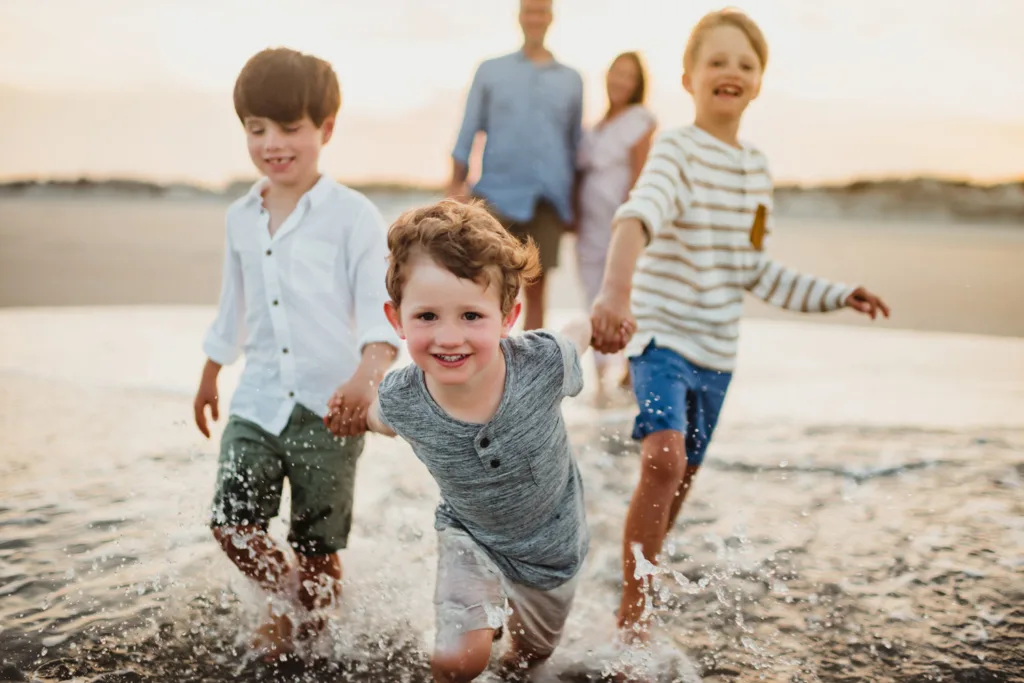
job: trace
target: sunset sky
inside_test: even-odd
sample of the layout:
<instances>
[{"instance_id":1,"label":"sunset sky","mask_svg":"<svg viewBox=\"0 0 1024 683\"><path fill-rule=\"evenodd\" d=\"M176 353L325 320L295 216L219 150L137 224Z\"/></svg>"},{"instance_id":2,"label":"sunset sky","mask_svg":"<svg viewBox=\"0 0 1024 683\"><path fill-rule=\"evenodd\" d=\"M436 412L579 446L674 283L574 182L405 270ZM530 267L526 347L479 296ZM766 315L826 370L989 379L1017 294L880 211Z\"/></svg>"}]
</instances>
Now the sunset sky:
<instances>
[{"instance_id":1,"label":"sunset sky","mask_svg":"<svg viewBox=\"0 0 1024 683\"><path fill-rule=\"evenodd\" d=\"M478 61L518 47L517 0L38 0L0 0L0 123L6 152L0 159L0 177L119 175L216 183L252 174L229 96L237 71L251 54L269 45L285 45L330 59L341 77L344 99L338 138L328 146L322 166L340 178L438 182L444 177L469 80ZM750 109L742 133L769 153L780 180L815 181L925 173L990 180L1024 176L1024 0L751 0L739 5L761 24L771 47L763 97ZM555 0L556 19L548 40L558 59L583 71L587 90L587 122L594 122L604 105L603 72L616 52L638 48L647 60L653 88L650 104L664 126L687 122L693 112L679 84L681 52L690 27L705 12L722 4L700 0Z\"/></svg>"}]
</instances>

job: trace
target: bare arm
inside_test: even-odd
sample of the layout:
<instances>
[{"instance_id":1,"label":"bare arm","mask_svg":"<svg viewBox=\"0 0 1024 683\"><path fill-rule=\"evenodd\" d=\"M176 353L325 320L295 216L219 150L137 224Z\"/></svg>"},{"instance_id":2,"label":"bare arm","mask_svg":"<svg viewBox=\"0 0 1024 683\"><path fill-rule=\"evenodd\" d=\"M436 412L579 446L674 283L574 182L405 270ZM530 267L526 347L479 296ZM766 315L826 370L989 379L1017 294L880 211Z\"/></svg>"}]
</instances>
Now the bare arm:
<instances>
[{"instance_id":1,"label":"bare arm","mask_svg":"<svg viewBox=\"0 0 1024 683\"><path fill-rule=\"evenodd\" d=\"M573 320L562 329L562 334L573 343L577 351L578 355L582 355L590 345L593 334L592 325L590 319L586 317L582 317Z\"/></svg>"},{"instance_id":2,"label":"bare arm","mask_svg":"<svg viewBox=\"0 0 1024 683\"><path fill-rule=\"evenodd\" d=\"M366 344L363 348L360 362L354 374L375 387L377 386L397 356L397 349L388 342L374 342Z\"/></svg>"},{"instance_id":3,"label":"bare arm","mask_svg":"<svg viewBox=\"0 0 1024 683\"><path fill-rule=\"evenodd\" d=\"M601 289L601 293L616 301L628 301L631 293L632 278L637 261L647 242L647 232L640 219L631 217L622 220L614 225Z\"/></svg>"},{"instance_id":4,"label":"bare arm","mask_svg":"<svg viewBox=\"0 0 1024 683\"><path fill-rule=\"evenodd\" d=\"M379 401L376 400L371 403L367 416L367 421L369 430L375 433L390 437L395 437L396 433L384 424L380 417Z\"/></svg>"}]
</instances>

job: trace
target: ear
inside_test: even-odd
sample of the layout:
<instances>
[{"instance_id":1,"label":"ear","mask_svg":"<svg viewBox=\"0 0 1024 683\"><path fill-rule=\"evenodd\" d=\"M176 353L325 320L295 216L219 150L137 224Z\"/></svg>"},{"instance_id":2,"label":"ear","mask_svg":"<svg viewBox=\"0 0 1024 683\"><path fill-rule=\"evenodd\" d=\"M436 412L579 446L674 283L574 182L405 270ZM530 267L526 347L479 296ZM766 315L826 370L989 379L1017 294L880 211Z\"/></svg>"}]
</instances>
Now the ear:
<instances>
[{"instance_id":1,"label":"ear","mask_svg":"<svg viewBox=\"0 0 1024 683\"><path fill-rule=\"evenodd\" d=\"M503 319L502 334L502 338L507 338L515 324L521 312L522 307L522 303L517 300L508 315Z\"/></svg>"},{"instance_id":2,"label":"ear","mask_svg":"<svg viewBox=\"0 0 1024 683\"><path fill-rule=\"evenodd\" d=\"M387 318L392 327L402 340L406 339L401 323L399 311L392 301L387 301L384 305L384 311Z\"/></svg>"},{"instance_id":3,"label":"ear","mask_svg":"<svg viewBox=\"0 0 1024 683\"><path fill-rule=\"evenodd\" d=\"M335 125L335 117L332 116L325 119L321 127L322 145L326 145L332 137Z\"/></svg>"},{"instance_id":4,"label":"ear","mask_svg":"<svg viewBox=\"0 0 1024 683\"><path fill-rule=\"evenodd\" d=\"M684 71L682 75L682 83L683 87L686 91L692 95L693 93L692 81L690 77L689 73Z\"/></svg>"}]
</instances>

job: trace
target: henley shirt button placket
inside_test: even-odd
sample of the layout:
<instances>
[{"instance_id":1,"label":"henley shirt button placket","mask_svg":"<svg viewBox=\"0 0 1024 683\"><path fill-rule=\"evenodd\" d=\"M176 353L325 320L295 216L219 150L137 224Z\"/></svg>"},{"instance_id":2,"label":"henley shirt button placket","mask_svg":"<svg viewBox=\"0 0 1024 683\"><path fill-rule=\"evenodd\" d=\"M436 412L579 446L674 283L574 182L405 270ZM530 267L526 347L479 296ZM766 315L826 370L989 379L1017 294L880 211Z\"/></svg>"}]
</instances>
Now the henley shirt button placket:
<instances>
[{"instance_id":1,"label":"henley shirt button placket","mask_svg":"<svg viewBox=\"0 0 1024 683\"><path fill-rule=\"evenodd\" d=\"M479 442L479 446L481 450L487 449L490 445L490 441L489 437L485 437L481 438ZM500 467L500 461L497 457L493 457L489 460L489 464L491 468L496 468Z\"/></svg>"}]
</instances>

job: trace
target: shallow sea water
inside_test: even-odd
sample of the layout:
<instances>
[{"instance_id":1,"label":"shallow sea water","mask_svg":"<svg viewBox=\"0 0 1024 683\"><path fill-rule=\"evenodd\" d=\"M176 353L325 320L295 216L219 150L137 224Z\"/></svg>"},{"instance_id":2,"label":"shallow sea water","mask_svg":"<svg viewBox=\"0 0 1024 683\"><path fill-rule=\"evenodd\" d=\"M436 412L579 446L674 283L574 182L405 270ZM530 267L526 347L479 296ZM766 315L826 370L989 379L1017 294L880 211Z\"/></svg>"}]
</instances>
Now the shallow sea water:
<instances>
[{"instance_id":1,"label":"shallow sea water","mask_svg":"<svg viewBox=\"0 0 1024 683\"><path fill-rule=\"evenodd\" d=\"M1024 342L1011 340L868 332L763 323L745 329L745 357L707 461L653 579L658 626L646 663L658 681L1015 681L1024 669L1024 363ZM216 441L203 442L189 421L191 383L201 361L192 347L210 313L206 308L1 313L0 424L6 439L0 466L0 681L428 681L435 553L432 525L437 489L405 444L372 436L360 463L354 530L344 557L346 575L344 603L306 664L273 669L249 660L243 643L262 611L258 597L219 553L205 525L216 462ZM637 656L611 647L618 593L621 525L637 473L637 447L626 438L632 412L626 399L598 411L587 394L565 405L584 480L593 542L565 640L538 680L589 681ZM767 363L782 343L794 350L791 361ZM836 363L846 347L866 354Z\"/></svg>"}]
</instances>

